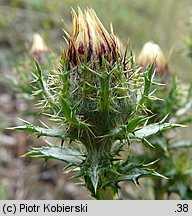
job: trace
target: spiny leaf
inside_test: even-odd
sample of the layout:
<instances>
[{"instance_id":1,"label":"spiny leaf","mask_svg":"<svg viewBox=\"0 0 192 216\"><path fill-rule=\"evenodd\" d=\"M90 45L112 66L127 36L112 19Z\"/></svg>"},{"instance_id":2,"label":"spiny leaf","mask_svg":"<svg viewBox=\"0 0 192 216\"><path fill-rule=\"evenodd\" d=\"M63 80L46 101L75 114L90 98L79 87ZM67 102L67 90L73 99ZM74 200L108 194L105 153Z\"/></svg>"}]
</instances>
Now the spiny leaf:
<instances>
[{"instance_id":1,"label":"spiny leaf","mask_svg":"<svg viewBox=\"0 0 192 216\"><path fill-rule=\"evenodd\" d=\"M148 97L150 93L151 87L153 80L153 73L154 69L154 65L153 63L149 69L148 69L144 75L144 91L142 95L141 99L139 103L141 106L144 102L145 104L145 101L150 97Z\"/></svg>"},{"instance_id":2,"label":"spiny leaf","mask_svg":"<svg viewBox=\"0 0 192 216\"><path fill-rule=\"evenodd\" d=\"M52 145L52 146L36 148L33 148L32 151L30 151L23 156L28 157L35 157L49 159L55 159L59 160L64 161L73 165L77 166L81 164L85 158L83 157L81 153L76 150L64 147L62 149L58 146L56 146Z\"/></svg>"},{"instance_id":3,"label":"spiny leaf","mask_svg":"<svg viewBox=\"0 0 192 216\"><path fill-rule=\"evenodd\" d=\"M91 171L89 174L91 178L91 181L96 195L99 179L99 170L97 165L96 165L92 167L91 168L90 172Z\"/></svg>"},{"instance_id":4,"label":"spiny leaf","mask_svg":"<svg viewBox=\"0 0 192 216\"><path fill-rule=\"evenodd\" d=\"M169 129L179 127L184 127L183 125L172 123L161 123L163 124L157 123L153 123L155 124L151 124L146 126L141 129L138 130L134 132L135 137L141 139L143 139L156 134L160 132L162 132Z\"/></svg>"},{"instance_id":5,"label":"spiny leaf","mask_svg":"<svg viewBox=\"0 0 192 216\"><path fill-rule=\"evenodd\" d=\"M116 180L119 182L124 181L128 181L128 180L132 181L136 184L139 184L138 180L142 177L151 177L149 176L154 177L152 176L157 177L166 178L166 177L160 174L152 169L146 168L135 168L131 170L129 174L121 176Z\"/></svg>"},{"instance_id":6,"label":"spiny leaf","mask_svg":"<svg viewBox=\"0 0 192 216\"><path fill-rule=\"evenodd\" d=\"M146 126L142 126L142 128L141 129L137 129L137 126L145 121L146 122L151 117L139 117L137 118L136 118L131 121L126 125L121 125L110 132L110 133L100 137L112 137L117 140L118 139L123 140L121 139L125 139L128 137L132 137L131 133L133 133L135 137L140 139L144 139L151 136L169 129L177 127L186 127L183 125L172 123L158 123L150 124ZM131 131L134 129L135 129L135 131ZM136 130L135 128L136 126ZM129 132L128 130L129 128Z\"/></svg>"},{"instance_id":7,"label":"spiny leaf","mask_svg":"<svg viewBox=\"0 0 192 216\"><path fill-rule=\"evenodd\" d=\"M101 100L101 110L105 112L109 110L110 108L110 91L111 93L110 86L110 79L111 73L107 74L109 73L106 72L101 74L103 75L100 78L101 88L100 92Z\"/></svg>"},{"instance_id":8,"label":"spiny leaf","mask_svg":"<svg viewBox=\"0 0 192 216\"><path fill-rule=\"evenodd\" d=\"M152 81L151 78L152 80L152 76L154 65L152 65L148 70L144 77L145 82L144 95L147 96L149 95Z\"/></svg>"},{"instance_id":9,"label":"spiny leaf","mask_svg":"<svg viewBox=\"0 0 192 216\"><path fill-rule=\"evenodd\" d=\"M60 100L62 111L64 114L67 120L70 121L72 112L72 110L70 106L66 100L65 100L61 95Z\"/></svg>"},{"instance_id":10,"label":"spiny leaf","mask_svg":"<svg viewBox=\"0 0 192 216\"><path fill-rule=\"evenodd\" d=\"M127 128L128 132L133 132L138 125L139 125L145 121L147 121L145 120L147 119L142 116L138 116L140 117L137 117L133 119L129 122L128 123Z\"/></svg>"},{"instance_id":11,"label":"spiny leaf","mask_svg":"<svg viewBox=\"0 0 192 216\"><path fill-rule=\"evenodd\" d=\"M60 111L60 108L56 102L54 101L52 93L51 94L50 90L47 85L46 81L44 79L42 71L40 66L36 60L35 62L37 70L37 74L36 75L38 79L37 80L37 81L39 84L40 85L39 88L42 92L42 94L43 94L45 98L49 103L53 109L54 110L58 112L59 109ZM38 92L38 93L39 94L41 92ZM36 90L38 91L40 90ZM35 92L34 93L35 95Z\"/></svg>"},{"instance_id":12,"label":"spiny leaf","mask_svg":"<svg viewBox=\"0 0 192 216\"><path fill-rule=\"evenodd\" d=\"M50 129L39 127L25 121L26 124L22 126L19 126L10 128L8 129L16 130L20 130L29 131L37 135L38 137L43 136L53 137L57 137L63 140L66 139L66 133L64 129L58 128Z\"/></svg>"},{"instance_id":13,"label":"spiny leaf","mask_svg":"<svg viewBox=\"0 0 192 216\"><path fill-rule=\"evenodd\" d=\"M62 106L62 111L64 114L67 121L73 124L77 124L78 122L77 117L76 119L75 112L77 110L74 110L78 107L74 107L74 109L72 109L67 101L61 96L60 98L61 108ZM76 104L77 106L79 105L77 104Z\"/></svg>"},{"instance_id":14,"label":"spiny leaf","mask_svg":"<svg viewBox=\"0 0 192 216\"><path fill-rule=\"evenodd\" d=\"M132 47L130 50L130 55L131 59L130 57L131 68L135 69L133 68L135 68L135 64L133 52Z\"/></svg>"},{"instance_id":15,"label":"spiny leaf","mask_svg":"<svg viewBox=\"0 0 192 216\"><path fill-rule=\"evenodd\" d=\"M141 177L145 177L149 176L153 177L159 177L167 179L166 177L160 174L153 169L148 168L147 165L141 164L137 165L133 164L129 164L123 167L121 166L119 166L119 170L117 167L118 174L110 179L107 179L104 183L103 181L103 186L105 186L121 182L122 181L131 181L136 184L139 184L139 180Z\"/></svg>"},{"instance_id":16,"label":"spiny leaf","mask_svg":"<svg viewBox=\"0 0 192 216\"><path fill-rule=\"evenodd\" d=\"M85 183L86 181L87 186L92 193L93 196L95 196L97 192L99 180L99 173L101 169L99 167L98 161L94 159L92 159L88 162L89 161L84 161L86 162L82 164L82 168L81 172L82 172L85 178Z\"/></svg>"}]
</instances>

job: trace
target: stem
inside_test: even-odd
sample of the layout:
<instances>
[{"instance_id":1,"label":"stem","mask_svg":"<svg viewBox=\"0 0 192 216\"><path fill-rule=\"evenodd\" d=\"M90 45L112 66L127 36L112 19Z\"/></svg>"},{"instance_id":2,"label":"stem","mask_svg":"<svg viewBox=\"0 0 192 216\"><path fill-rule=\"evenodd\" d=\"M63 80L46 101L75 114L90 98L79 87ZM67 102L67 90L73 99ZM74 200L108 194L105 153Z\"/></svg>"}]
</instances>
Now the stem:
<instances>
[{"instance_id":1,"label":"stem","mask_svg":"<svg viewBox=\"0 0 192 216\"><path fill-rule=\"evenodd\" d=\"M111 157L110 155L112 143L110 139L108 138L103 138L101 139L93 137L93 135L89 133L85 133L82 140L87 150L87 156L86 160L83 164L82 169L84 174L85 182L87 187L95 198L98 200L113 200L115 195L115 190L113 187L109 186L104 187L102 186L104 181L106 181L108 177L107 172L109 168L110 170L111 161Z\"/></svg>"},{"instance_id":2,"label":"stem","mask_svg":"<svg viewBox=\"0 0 192 216\"><path fill-rule=\"evenodd\" d=\"M164 190L161 189L163 188L161 179L157 179L157 181L155 182L157 186L155 188L155 200L163 200L164 198Z\"/></svg>"},{"instance_id":3,"label":"stem","mask_svg":"<svg viewBox=\"0 0 192 216\"><path fill-rule=\"evenodd\" d=\"M111 187L104 187L106 188L99 189L98 192L97 200L113 200L114 198L114 193Z\"/></svg>"}]
</instances>

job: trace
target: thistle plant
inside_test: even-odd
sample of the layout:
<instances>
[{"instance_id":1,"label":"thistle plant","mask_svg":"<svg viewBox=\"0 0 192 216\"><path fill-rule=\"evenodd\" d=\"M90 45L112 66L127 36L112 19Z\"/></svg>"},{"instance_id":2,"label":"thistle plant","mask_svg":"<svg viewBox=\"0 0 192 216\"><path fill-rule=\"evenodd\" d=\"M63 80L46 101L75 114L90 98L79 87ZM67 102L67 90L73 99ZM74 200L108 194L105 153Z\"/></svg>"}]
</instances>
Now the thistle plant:
<instances>
[{"instance_id":1,"label":"thistle plant","mask_svg":"<svg viewBox=\"0 0 192 216\"><path fill-rule=\"evenodd\" d=\"M35 63L37 72L33 73L34 78L33 82L34 88L33 95L38 96L38 104L42 113L50 119L49 126L45 123L41 126L37 126L24 120L24 125L13 128L15 129L28 131L40 137L55 137L61 141L61 147L48 141L46 146L35 147L24 155L30 157L39 157L47 160L52 158L63 161L67 163L65 169L75 173L74 177L79 177L83 180L84 184L96 199L114 199L118 192L120 181L131 181L137 185L141 177L150 177L167 178L160 174L152 167L154 160L147 164L143 161L136 163L130 159L130 145L139 142L145 146L152 146L148 139L156 135L170 129L181 126L181 125L171 122L165 122L166 118L156 121L152 121L154 116L146 105L150 100L152 104L158 98L154 95L155 91L151 89L160 84L153 82L154 74L154 64L144 70L140 67L136 65L132 51L127 45L123 53L119 40L114 34L112 24L110 33L106 30L97 16L94 10L89 8L84 11L78 8L78 14L72 9L72 33L65 29L66 48L64 49L60 58L60 64L55 66L55 69L45 73L37 60Z\"/></svg>"},{"instance_id":2,"label":"thistle plant","mask_svg":"<svg viewBox=\"0 0 192 216\"><path fill-rule=\"evenodd\" d=\"M148 139L155 148L152 150L149 148L143 148L143 154L139 156L138 160L146 158L149 160L153 160L157 158L161 159L157 163L160 172L164 173L169 179L169 181L165 181L161 179L153 179L153 186L155 198L160 199L168 198L172 193L176 193L182 199L192 199L192 189L191 185L192 177L191 167L192 163L190 156L190 149L192 146L192 140L187 140L172 132L160 133ZM156 68L156 73L155 78L163 83L167 83L167 85L157 87L157 91L156 95L162 99L158 101L157 100L147 104L147 107L154 113L156 113L152 120L154 121L158 121L168 113L167 120L169 122L177 122L181 124L190 124L192 119L190 114L192 107L192 86L183 82L175 76L170 73L168 69L168 61L160 47L152 42L147 42L144 46L139 55L137 62L143 67L149 66L154 63L154 68Z\"/></svg>"},{"instance_id":3,"label":"thistle plant","mask_svg":"<svg viewBox=\"0 0 192 216\"><path fill-rule=\"evenodd\" d=\"M29 115L33 116L38 115L40 114L37 109L34 109L34 104L35 104L37 100L41 98L41 96L35 96L34 88L36 84L38 85L37 83L33 83L34 78L33 74L34 74L36 70L34 67L34 58L36 59L41 66L44 71L44 75L50 72L47 71L50 70L54 69L54 65L58 62L59 62L57 54L52 52L47 46L43 38L38 33L34 33L32 37L32 40L30 48L22 55L19 55L14 58L10 60L10 63L14 69L13 70L13 75L11 76L7 76L8 82L9 80L10 85L17 94L17 97L21 98L25 100L26 108L22 114L27 116Z\"/></svg>"}]
</instances>

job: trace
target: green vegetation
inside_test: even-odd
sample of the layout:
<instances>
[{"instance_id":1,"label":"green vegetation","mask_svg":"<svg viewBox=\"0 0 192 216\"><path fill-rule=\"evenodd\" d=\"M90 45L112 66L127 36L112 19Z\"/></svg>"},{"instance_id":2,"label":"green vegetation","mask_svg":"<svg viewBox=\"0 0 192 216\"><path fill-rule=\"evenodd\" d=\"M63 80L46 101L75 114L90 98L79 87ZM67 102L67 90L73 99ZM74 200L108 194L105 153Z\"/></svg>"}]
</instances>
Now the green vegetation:
<instances>
[{"instance_id":1,"label":"green vegetation","mask_svg":"<svg viewBox=\"0 0 192 216\"><path fill-rule=\"evenodd\" d=\"M155 199L168 199L173 194L177 194L180 199L192 199L191 149L192 145L191 138L186 136L188 129L183 126L191 124L192 88L189 84L180 79L189 80L191 63L191 36L186 37L188 30L184 23L188 17L184 18L187 13L179 8L188 8L188 1L153 1L149 0L141 1L80 1L65 1L65 5L60 1L41 1L17 0L0 5L0 27L3 49L9 50L6 57L15 69L16 76L9 75L9 80L21 97L25 99L28 105L22 117L26 120L23 126L14 127L14 129L28 131L39 137L51 137L48 141L26 153L25 156L44 158L46 163L48 159L55 159L67 163L65 169L74 173L74 177L79 177L95 199L114 199L119 189L119 182L130 181L138 185L140 177L146 177L143 190L151 190ZM77 37L74 41L65 33L69 45L64 44L62 28L72 31L69 7L76 9L78 4L83 9L91 4L104 25L109 29L109 21L113 23L115 35L109 35L101 28L107 36L103 38L99 34L96 44L105 42L104 49L99 49L94 45L97 55L93 54L89 57L89 50L85 47L79 51L83 39ZM175 47L169 63L170 74L162 78L156 64L144 65L140 68L137 61L138 52L145 42L150 40L156 41L167 53ZM48 50L35 53L28 51L23 55L24 50L29 50L31 39L34 32L41 33L47 42ZM134 49L125 45L129 36ZM0 196L4 196L4 186L0 187ZM118 46L118 40L116 36L122 40L124 45ZM109 40L111 47L116 46L113 53L108 46ZM146 198L135 193L134 198ZM78 58L74 57L77 49L79 53ZM6 61L2 61L1 66L6 66ZM110 17L106 9L115 16ZM60 139L61 146L55 144ZM37 120L36 115L41 121L41 126ZM38 108L33 108L34 104L38 104ZM37 59L35 66L33 56ZM186 50L189 60L184 54ZM1 81L4 85L6 79ZM166 82L166 86L161 84Z\"/></svg>"}]
</instances>

